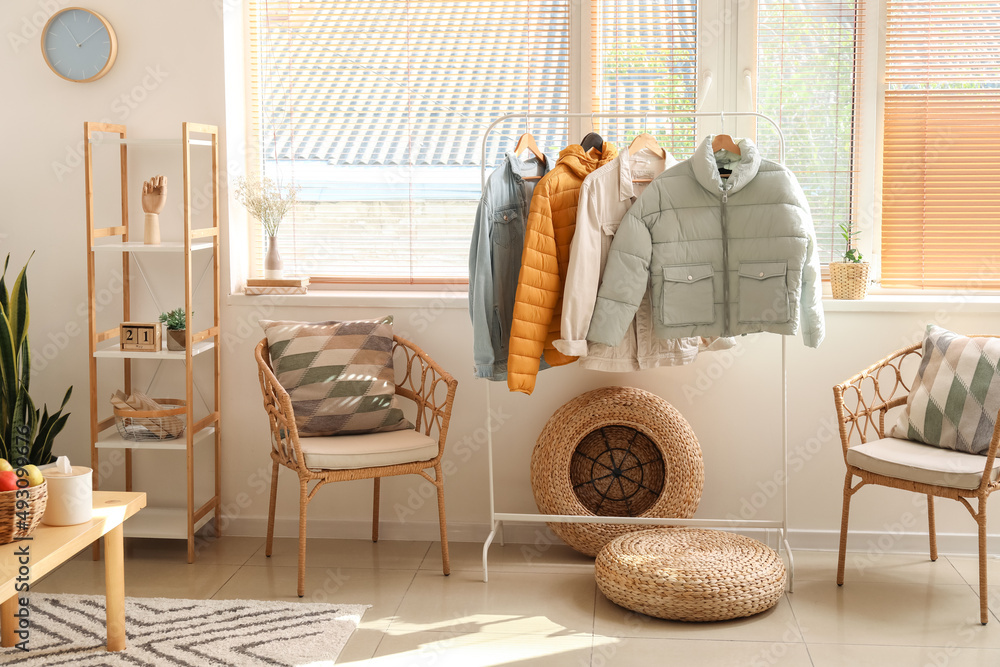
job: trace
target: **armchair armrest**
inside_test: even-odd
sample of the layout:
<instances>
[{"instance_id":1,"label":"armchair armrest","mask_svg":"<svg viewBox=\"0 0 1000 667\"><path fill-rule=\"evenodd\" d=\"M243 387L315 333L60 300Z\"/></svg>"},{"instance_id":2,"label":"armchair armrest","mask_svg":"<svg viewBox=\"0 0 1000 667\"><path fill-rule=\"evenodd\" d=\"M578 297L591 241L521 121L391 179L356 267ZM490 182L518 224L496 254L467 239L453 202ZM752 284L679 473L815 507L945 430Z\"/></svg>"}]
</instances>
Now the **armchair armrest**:
<instances>
[{"instance_id":1,"label":"armchair armrest","mask_svg":"<svg viewBox=\"0 0 1000 667\"><path fill-rule=\"evenodd\" d=\"M277 380L271 368L267 339L265 338L256 345L254 352L258 368L258 374L265 410L268 416L271 431L273 452L281 462L290 467L305 469L305 464L301 449L290 396Z\"/></svg>"},{"instance_id":2,"label":"armchair armrest","mask_svg":"<svg viewBox=\"0 0 1000 667\"><path fill-rule=\"evenodd\" d=\"M845 461L852 437L856 435L861 443L867 442L870 435L875 435L877 440L885 437L885 415L891 409L905 404L910 390L907 383L912 381L911 377L904 378L902 368L903 364L915 358L919 362L922 345L918 343L896 351L843 382L833 387L834 399Z\"/></svg>"},{"instance_id":3,"label":"armchair armrest","mask_svg":"<svg viewBox=\"0 0 1000 667\"><path fill-rule=\"evenodd\" d=\"M410 341L395 335L393 352L394 362L398 369L400 362L404 370L403 378L396 384L396 394L414 401L417 408L415 430L433 438L432 431L437 430L438 456L443 454L458 381L425 353L421 348Z\"/></svg>"}]
</instances>

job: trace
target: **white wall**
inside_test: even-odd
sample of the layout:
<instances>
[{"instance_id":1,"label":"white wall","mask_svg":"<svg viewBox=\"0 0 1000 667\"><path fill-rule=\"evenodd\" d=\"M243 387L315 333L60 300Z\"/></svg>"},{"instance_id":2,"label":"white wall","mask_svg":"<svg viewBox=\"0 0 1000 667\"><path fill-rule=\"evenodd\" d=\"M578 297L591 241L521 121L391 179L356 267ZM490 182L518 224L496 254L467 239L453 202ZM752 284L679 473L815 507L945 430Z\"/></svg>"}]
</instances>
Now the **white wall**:
<instances>
[{"instance_id":1,"label":"white wall","mask_svg":"<svg viewBox=\"0 0 1000 667\"><path fill-rule=\"evenodd\" d=\"M103 80L88 84L68 83L51 74L40 57L38 29L59 3L54 0L7 0L0 15L2 116L6 130L0 178L0 251L11 251L14 271L35 251L31 264L32 342L38 359L32 394L53 404L70 383L77 389L70 407L74 414L56 449L82 461L88 459L85 227L81 140L83 120L127 122L130 136L175 137L183 120L226 125L221 3L188 0L169 2L92 0L88 6L104 14L116 28L120 44L117 64ZM501 384L492 386L498 510L534 511L528 475L531 450L542 426L558 406L585 390L608 384L635 385L661 394L686 416L701 440L707 476L699 517L780 518L779 487L772 481L780 466L780 338L759 336L743 339L735 352L701 356L693 365L620 377L568 367L542 372L534 396L510 395ZM261 334L257 319L361 318L394 313L399 332L415 340L460 380L449 442L448 517L454 539L481 539L487 531L486 382L473 380L471 330L463 301L446 298L359 300L350 306L275 306L245 297L223 300L223 493L230 533L263 535L267 508L268 440L251 351ZM805 349L797 339L789 339L790 518L793 545L834 548L839 524L844 466L838 437L832 428L832 385L919 336L928 321L966 332L998 332L998 313L960 300L951 306L929 306L925 312L880 312L869 303L864 311L828 311L826 341L819 350ZM856 497L852 512L853 547L867 550L878 533L904 533L879 548L923 550L924 507L902 492L867 488ZM323 488L310 508L310 535L362 537L370 510L371 482L350 482ZM435 502L422 499L429 485L412 476L383 483L383 536L432 539L436 533ZM161 501L179 501L184 470L180 456L137 457L136 484ZM957 503L938 501L938 530L962 536L943 539L943 549L974 550L973 521ZM155 154L136 157L130 177L134 228L141 230L137 184L170 161ZM293 534L297 514L296 483L285 470L278 505L280 533ZM115 292L111 264L105 264L97 288ZM179 204L180 180L171 180L170 208ZM116 380L110 376L97 397L102 407ZM174 284L156 297L172 304ZM535 540L536 526L513 532ZM109 477L108 485L120 483L120 468ZM104 204L114 211L114 192ZM224 285L230 262L223 261Z\"/></svg>"}]
</instances>

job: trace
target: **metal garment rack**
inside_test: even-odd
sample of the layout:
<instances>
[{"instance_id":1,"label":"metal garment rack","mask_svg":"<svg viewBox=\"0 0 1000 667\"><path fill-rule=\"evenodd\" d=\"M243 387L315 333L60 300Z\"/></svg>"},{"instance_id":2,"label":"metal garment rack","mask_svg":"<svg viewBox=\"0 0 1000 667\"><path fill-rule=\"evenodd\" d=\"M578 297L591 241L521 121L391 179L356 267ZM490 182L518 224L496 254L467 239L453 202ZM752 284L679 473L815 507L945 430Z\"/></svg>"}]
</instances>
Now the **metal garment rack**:
<instances>
[{"instance_id":1,"label":"metal garment rack","mask_svg":"<svg viewBox=\"0 0 1000 667\"><path fill-rule=\"evenodd\" d=\"M781 437L783 476L782 495L782 517L780 521L711 519L669 519L670 525L717 528L754 528L768 530L777 529L788 560L788 591L793 592L794 562L787 538L788 498L788 477L786 337L781 335ZM503 521L532 523L566 523L663 525L664 517L630 517L592 516L497 512L495 504L492 429L487 427L490 523L491 529L483 545L483 581L488 583L488 549L499 532L499 544L503 545ZM720 118L724 132L725 117L754 117L769 122L775 129L778 139L778 162L784 164L784 136L778 123L768 116L756 112L630 113L537 113L523 112L503 116L492 122L485 131L482 139L481 186L485 190L486 178L486 145L490 134L498 124L513 119L524 119L526 127L529 119L612 118ZM486 405L487 415L491 414L491 381L487 380Z\"/></svg>"}]
</instances>

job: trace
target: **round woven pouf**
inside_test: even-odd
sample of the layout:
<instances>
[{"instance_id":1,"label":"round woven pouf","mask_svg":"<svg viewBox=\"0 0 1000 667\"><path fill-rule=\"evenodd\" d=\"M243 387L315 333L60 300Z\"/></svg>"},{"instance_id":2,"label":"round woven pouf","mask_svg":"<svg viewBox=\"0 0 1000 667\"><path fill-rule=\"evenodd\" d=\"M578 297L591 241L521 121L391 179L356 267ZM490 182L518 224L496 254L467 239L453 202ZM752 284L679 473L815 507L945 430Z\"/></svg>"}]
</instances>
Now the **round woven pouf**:
<instances>
[{"instance_id":1,"label":"round woven pouf","mask_svg":"<svg viewBox=\"0 0 1000 667\"><path fill-rule=\"evenodd\" d=\"M684 621L718 621L750 616L772 608L784 594L785 566L776 552L759 541L739 535L719 531L693 528L669 528L639 531L619 537L603 548L596 560L595 574L598 587L609 600L628 609L659 618Z\"/></svg>"},{"instance_id":2,"label":"round woven pouf","mask_svg":"<svg viewBox=\"0 0 1000 667\"><path fill-rule=\"evenodd\" d=\"M559 408L548 421L539 436L531 458L531 484L537 506L542 513L570 515L691 518L699 505L704 480L704 472L701 448L693 431L681 414L662 398L644 390L628 387L605 387L582 394ZM635 530L635 525L549 523L549 528L567 544L583 554L594 556L612 539Z\"/></svg>"}]
</instances>

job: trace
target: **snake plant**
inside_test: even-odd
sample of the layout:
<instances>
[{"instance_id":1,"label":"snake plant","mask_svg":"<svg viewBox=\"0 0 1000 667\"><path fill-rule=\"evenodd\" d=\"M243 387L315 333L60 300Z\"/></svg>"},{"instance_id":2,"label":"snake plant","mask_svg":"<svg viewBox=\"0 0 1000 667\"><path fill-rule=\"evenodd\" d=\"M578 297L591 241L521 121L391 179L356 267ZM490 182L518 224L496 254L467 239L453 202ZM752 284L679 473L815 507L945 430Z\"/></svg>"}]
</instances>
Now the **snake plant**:
<instances>
[{"instance_id":1,"label":"snake plant","mask_svg":"<svg viewBox=\"0 0 1000 667\"><path fill-rule=\"evenodd\" d=\"M71 396L72 386L67 390L59 410L50 415L46 406L38 410L29 394L30 372L30 350L28 337L29 309L26 264L8 291L5 278L10 257L8 253L0 279L0 458L8 459L14 466L30 464L42 465L50 462L53 440L65 425L70 413L61 414Z\"/></svg>"}]
</instances>

